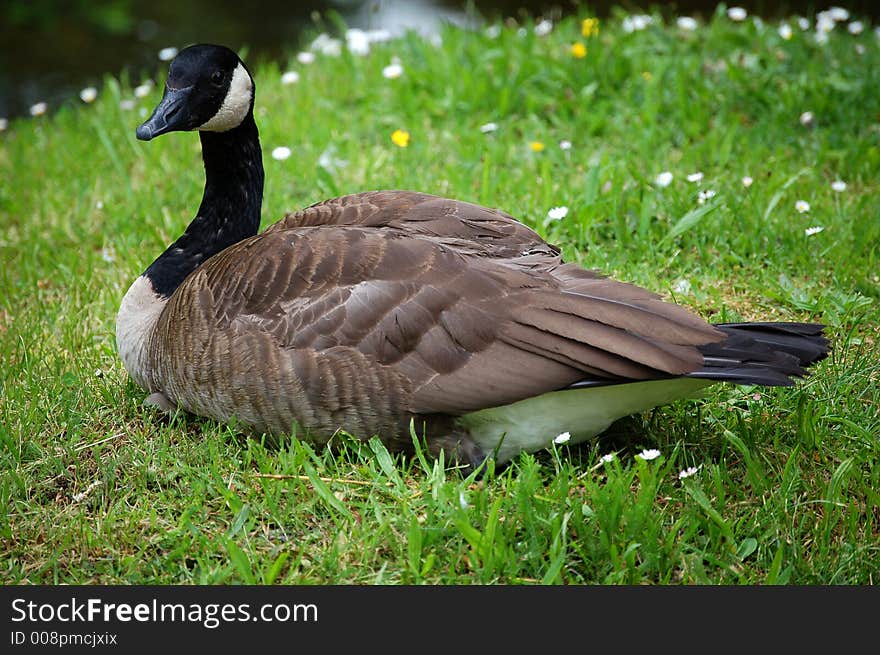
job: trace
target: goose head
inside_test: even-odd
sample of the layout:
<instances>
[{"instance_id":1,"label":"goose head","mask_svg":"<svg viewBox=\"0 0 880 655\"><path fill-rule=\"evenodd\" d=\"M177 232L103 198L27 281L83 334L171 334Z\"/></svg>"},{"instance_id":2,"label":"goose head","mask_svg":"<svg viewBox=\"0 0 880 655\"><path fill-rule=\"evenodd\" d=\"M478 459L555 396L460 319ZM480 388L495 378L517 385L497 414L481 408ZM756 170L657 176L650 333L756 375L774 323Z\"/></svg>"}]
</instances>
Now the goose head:
<instances>
[{"instance_id":1,"label":"goose head","mask_svg":"<svg viewBox=\"0 0 880 655\"><path fill-rule=\"evenodd\" d=\"M189 131L226 132L239 126L252 113L254 96L254 81L247 68L235 52L223 46L201 44L188 47L180 52L171 63L162 99L148 120L137 128L136 135L138 139L145 141L172 131Z\"/></svg>"}]
</instances>

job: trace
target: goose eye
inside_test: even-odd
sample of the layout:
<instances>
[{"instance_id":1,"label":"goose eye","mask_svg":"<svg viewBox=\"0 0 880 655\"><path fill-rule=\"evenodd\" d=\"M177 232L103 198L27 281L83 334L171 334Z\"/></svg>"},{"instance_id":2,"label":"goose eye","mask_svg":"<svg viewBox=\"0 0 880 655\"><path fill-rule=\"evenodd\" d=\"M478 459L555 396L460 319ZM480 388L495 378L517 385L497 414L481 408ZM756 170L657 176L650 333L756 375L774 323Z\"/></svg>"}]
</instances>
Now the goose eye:
<instances>
[{"instance_id":1,"label":"goose eye","mask_svg":"<svg viewBox=\"0 0 880 655\"><path fill-rule=\"evenodd\" d=\"M212 73L211 78L211 82L216 85L222 84L224 76L221 70L217 70Z\"/></svg>"}]
</instances>

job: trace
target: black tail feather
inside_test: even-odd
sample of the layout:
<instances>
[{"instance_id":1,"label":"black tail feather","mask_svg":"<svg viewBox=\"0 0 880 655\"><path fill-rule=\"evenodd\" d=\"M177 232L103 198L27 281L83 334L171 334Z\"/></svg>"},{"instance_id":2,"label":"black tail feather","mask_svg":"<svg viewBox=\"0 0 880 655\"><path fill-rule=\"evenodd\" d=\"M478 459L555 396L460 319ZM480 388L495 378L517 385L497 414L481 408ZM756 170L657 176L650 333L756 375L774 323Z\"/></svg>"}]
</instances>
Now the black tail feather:
<instances>
[{"instance_id":1,"label":"black tail feather","mask_svg":"<svg viewBox=\"0 0 880 655\"><path fill-rule=\"evenodd\" d=\"M726 334L727 338L723 341L697 347L705 358L703 367L684 376L693 378L738 384L773 386L792 386L797 378L809 376L807 368L829 355L829 341L824 335L824 325L816 324L781 322L716 323L714 326ZM568 388L581 388L630 383L636 381L631 379L604 379L585 379L573 384ZM672 377L661 374L657 379Z\"/></svg>"},{"instance_id":2,"label":"black tail feather","mask_svg":"<svg viewBox=\"0 0 880 655\"><path fill-rule=\"evenodd\" d=\"M728 335L727 340L698 347L705 357L705 366L699 370L686 375L690 377L731 382L741 384L753 384L773 386L789 386L793 384L793 379L808 376L807 367L828 356L828 341L824 335L824 324L754 322L718 324L714 326Z\"/></svg>"}]
</instances>

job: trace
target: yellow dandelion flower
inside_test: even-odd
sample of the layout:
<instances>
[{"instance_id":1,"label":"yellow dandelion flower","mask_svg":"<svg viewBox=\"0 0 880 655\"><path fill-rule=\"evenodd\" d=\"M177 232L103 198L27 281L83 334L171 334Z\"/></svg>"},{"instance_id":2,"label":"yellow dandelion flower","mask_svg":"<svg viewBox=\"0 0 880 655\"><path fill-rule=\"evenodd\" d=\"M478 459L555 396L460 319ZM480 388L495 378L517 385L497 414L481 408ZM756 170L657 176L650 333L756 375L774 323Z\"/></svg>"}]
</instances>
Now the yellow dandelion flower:
<instances>
[{"instance_id":1,"label":"yellow dandelion flower","mask_svg":"<svg viewBox=\"0 0 880 655\"><path fill-rule=\"evenodd\" d=\"M401 129L397 129L392 133L391 138L392 142L399 147L404 148L408 146L410 138L410 133Z\"/></svg>"},{"instance_id":2,"label":"yellow dandelion flower","mask_svg":"<svg viewBox=\"0 0 880 655\"><path fill-rule=\"evenodd\" d=\"M584 58L587 54L587 49L584 44L580 42L577 42L571 45L570 51L573 57L580 59L580 58Z\"/></svg>"},{"instance_id":3,"label":"yellow dandelion flower","mask_svg":"<svg viewBox=\"0 0 880 655\"><path fill-rule=\"evenodd\" d=\"M540 141L532 141L529 145L530 149L535 152L542 152L545 148L545 144Z\"/></svg>"},{"instance_id":4,"label":"yellow dandelion flower","mask_svg":"<svg viewBox=\"0 0 880 655\"><path fill-rule=\"evenodd\" d=\"M581 25L581 29L582 35L586 38L588 38L599 33L599 18L587 18L582 20Z\"/></svg>"}]
</instances>

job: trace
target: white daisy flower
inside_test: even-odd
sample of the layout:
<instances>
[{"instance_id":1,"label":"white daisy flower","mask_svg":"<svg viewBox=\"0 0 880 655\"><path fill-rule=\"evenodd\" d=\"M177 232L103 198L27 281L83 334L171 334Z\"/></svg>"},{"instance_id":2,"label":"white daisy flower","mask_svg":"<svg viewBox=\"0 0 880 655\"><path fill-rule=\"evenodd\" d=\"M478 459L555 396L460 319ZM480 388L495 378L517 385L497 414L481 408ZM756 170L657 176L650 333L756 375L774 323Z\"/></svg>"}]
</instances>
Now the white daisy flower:
<instances>
[{"instance_id":1,"label":"white daisy flower","mask_svg":"<svg viewBox=\"0 0 880 655\"><path fill-rule=\"evenodd\" d=\"M692 466L682 470L678 474L678 479L685 479L694 475L698 472L700 467L694 467Z\"/></svg>"},{"instance_id":2,"label":"white daisy flower","mask_svg":"<svg viewBox=\"0 0 880 655\"><path fill-rule=\"evenodd\" d=\"M643 30L653 23L653 17L645 14L639 14L625 17L622 23L622 28L625 32L630 33Z\"/></svg>"},{"instance_id":3,"label":"white daisy flower","mask_svg":"<svg viewBox=\"0 0 880 655\"><path fill-rule=\"evenodd\" d=\"M702 181L704 176L702 172L694 172L696 173L689 174L686 179L690 182L694 183L698 183Z\"/></svg>"},{"instance_id":4,"label":"white daisy flower","mask_svg":"<svg viewBox=\"0 0 880 655\"><path fill-rule=\"evenodd\" d=\"M732 20L738 22L742 22L747 18L748 14L745 8L737 6L728 8L727 12L727 16Z\"/></svg>"},{"instance_id":5,"label":"white daisy flower","mask_svg":"<svg viewBox=\"0 0 880 655\"><path fill-rule=\"evenodd\" d=\"M827 35L834 29L836 24L833 18L826 12L821 12L817 14L816 23L816 32L817 40L820 36L827 39Z\"/></svg>"},{"instance_id":6,"label":"white daisy flower","mask_svg":"<svg viewBox=\"0 0 880 655\"><path fill-rule=\"evenodd\" d=\"M487 27L484 32L487 37L491 39L495 39L499 37L501 33L501 26L497 24L494 24Z\"/></svg>"},{"instance_id":7,"label":"white daisy flower","mask_svg":"<svg viewBox=\"0 0 880 655\"><path fill-rule=\"evenodd\" d=\"M716 191L709 189L701 190L698 194L698 204L703 204L707 201L714 197L717 193Z\"/></svg>"},{"instance_id":8,"label":"white daisy flower","mask_svg":"<svg viewBox=\"0 0 880 655\"><path fill-rule=\"evenodd\" d=\"M342 47L341 40L330 37L327 33L321 33L313 40L308 49L313 52L319 52L324 55L336 57L341 55Z\"/></svg>"},{"instance_id":9,"label":"white daisy flower","mask_svg":"<svg viewBox=\"0 0 880 655\"><path fill-rule=\"evenodd\" d=\"M79 95L81 99L84 103L90 103L94 102L97 97L97 89L94 87L86 87L80 91Z\"/></svg>"},{"instance_id":10,"label":"white daisy flower","mask_svg":"<svg viewBox=\"0 0 880 655\"><path fill-rule=\"evenodd\" d=\"M838 6L833 6L828 8L825 12L820 12L825 14L832 20L838 22L844 22L849 20L850 16L850 12L846 9L842 8Z\"/></svg>"},{"instance_id":11,"label":"white daisy flower","mask_svg":"<svg viewBox=\"0 0 880 655\"><path fill-rule=\"evenodd\" d=\"M654 20L652 16L644 14L633 16L635 28L637 30L641 30L646 29L649 25L653 24Z\"/></svg>"},{"instance_id":12,"label":"white daisy flower","mask_svg":"<svg viewBox=\"0 0 880 655\"><path fill-rule=\"evenodd\" d=\"M115 250L111 247L104 247L101 252L102 260L108 263L111 263L115 261Z\"/></svg>"},{"instance_id":13,"label":"white daisy flower","mask_svg":"<svg viewBox=\"0 0 880 655\"><path fill-rule=\"evenodd\" d=\"M383 68L382 72L382 76L387 79L394 79L398 78L403 74L404 70L402 65L398 63L393 63Z\"/></svg>"},{"instance_id":14,"label":"white daisy flower","mask_svg":"<svg viewBox=\"0 0 880 655\"><path fill-rule=\"evenodd\" d=\"M781 38L785 40L790 40L793 36L793 31L791 27L788 23L782 23L778 29L778 33Z\"/></svg>"},{"instance_id":15,"label":"white daisy flower","mask_svg":"<svg viewBox=\"0 0 880 655\"><path fill-rule=\"evenodd\" d=\"M799 122L804 126L809 127L813 124L814 120L814 113L810 111L806 111L801 114L799 118Z\"/></svg>"},{"instance_id":16,"label":"white daisy flower","mask_svg":"<svg viewBox=\"0 0 880 655\"><path fill-rule=\"evenodd\" d=\"M314 53L306 51L304 51L297 54L296 59L302 64L310 64L314 62L316 58Z\"/></svg>"},{"instance_id":17,"label":"white daisy flower","mask_svg":"<svg viewBox=\"0 0 880 655\"><path fill-rule=\"evenodd\" d=\"M645 449L640 453L636 456L646 461L650 461L655 459L661 456L661 452L656 449Z\"/></svg>"},{"instance_id":18,"label":"white daisy flower","mask_svg":"<svg viewBox=\"0 0 880 655\"><path fill-rule=\"evenodd\" d=\"M152 89L153 84L151 80L142 84L138 86L134 89L134 95L138 98L142 98L148 95Z\"/></svg>"},{"instance_id":19,"label":"white daisy flower","mask_svg":"<svg viewBox=\"0 0 880 655\"><path fill-rule=\"evenodd\" d=\"M743 187L748 188L753 184L753 178L750 176L744 176L741 180Z\"/></svg>"},{"instance_id":20,"label":"white daisy flower","mask_svg":"<svg viewBox=\"0 0 880 655\"><path fill-rule=\"evenodd\" d=\"M134 99L122 99L119 104L120 109L127 111L131 110L135 108L135 103Z\"/></svg>"},{"instance_id":21,"label":"white daisy flower","mask_svg":"<svg viewBox=\"0 0 880 655\"><path fill-rule=\"evenodd\" d=\"M371 40L369 34L361 29L353 28L347 30L345 36L347 49L353 54L363 56L369 54Z\"/></svg>"},{"instance_id":22,"label":"white daisy flower","mask_svg":"<svg viewBox=\"0 0 880 655\"><path fill-rule=\"evenodd\" d=\"M323 43L320 51L322 55L336 57L341 56L342 48L342 42L338 39L330 39Z\"/></svg>"},{"instance_id":23,"label":"white daisy flower","mask_svg":"<svg viewBox=\"0 0 880 655\"><path fill-rule=\"evenodd\" d=\"M690 281L686 279L680 279L673 286L673 290L677 293L686 295L691 293L692 286Z\"/></svg>"},{"instance_id":24,"label":"white daisy flower","mask_svg":"<svg viewBox=\"0 0 880 655\"><path fill-rule=\"evenodd\" d=\"M609 453L604 455L600 458L600 462L605 463L609 463L615 460L616 456L615 453Z\"/></svg>"},{"instance_id":25,"label":"white daisy flower","mask_svg":"<svg viewBox=\"0 0 880 655\"><path fill-rule=\"evenodd\" d=\"M864 30L864 24L860 21L854 21L849 23L847 27L849 33L853 35L857 35L861 34Z\"/></svg>"},{"instance_id":26,"label":"white daisy flower","mask_svg":"<svg viewBox=\"0 0 880 655\"><path fill-rule=\"evenodd\" d=\"M673 174L669 171L664 171L655 176L654 182L657 186L662 187L666 187L670 185L673 180Z\"/></svg>"},{"instance_id":27,"label":"white daisy flower","mask_svg":"<svg viewBox=\"0 0 880 655\"><path fill-rule=\"evenodd\" d=\"M171 61L177 54L179 50L175 47L166 47L161 49L158 53L158 58L162 61Z\"/></svg>"},{"instance_id":28,"label":"white daisy flower","mask_svg":"<svg viewBox=\"0 0 880 655\"><path fill-rule=\"evenodd\" d=\"M856 54L860 56L864 55L866 51L866 49L864 45L860 43L856 43L854 47Z\"/></svg>"},{"instance_id":29,"label":"white daisy flower","mask_svg":"<svg viewBox=\"0 0 880 655\"><path fill-rule=\"evenodd\" d=\"M698 27L698 23L694 18L687 16L682 16L677 19L676 23L678 27L683 30L690 31L695 31Z\"/></svg>"},{"instance_id":30,"label":"white daisy flower","mask_svg":"<svg viewBox=\"0 0 880 655\"><path fill-rule=\"evenodd\" d=\"M31 106L29 110L30 115L36 117L44 115L46 112L48 107L46 102L38 102Z\"/></svg>"},{"instance_id":31,"label":"white daisy flower","mask_svg":"<svg viewBox=\"0 0 880 655\"><path fill-rule=\"evenodd\" d=\"M534 32L538 37L545 36L551 32L553 28L553 23L549 20L544 19L534 26Z\"/></svg>"},{"instance_id":32,"label":"white daisy flower","mask_svg":"<svg viewBox=\"0 0 880 655\"><path fill-rule=\"evenodd\" d=\"M567 443L571 438L570 432L563 432L558 435L553 439L553 443L559 445Z\"/></svg>"},{"instance_id":33,"label":"white daisy flower","mask_svg":"<svg viewBox=\"0 0 880 655\"><path fill-rule=\"evenodd\" d=\"M803 17L797 17L796 21L798 26L801 31L805 31L810 29L810 22L807 18Z\"/></svg>"},{"instance_id":34,"label":"white daisy flower","mask_svg":"<svg viewBox=\"0 0 880 655\"><path fill-rule=\"evenodd\" d=\"M563 150L569 150L573 147L571 141L563 139L559 143L559 148Z\"/></svg>"},{"instance_id":35,"label":"white daisy flower","mask_svg":"<svg viewBox=\"0 0 880 655\"><path fill-rule=\"evenodd\" d=\"M299 73L295 71L286 71L281 77L281 83L284 85L288 85L296 83L299 81L300 77Z\"/></svg>"},{"instance_id":36,"label":"white daisy flower","mask_svg":"<svg viewBox=\"0 0 880 655\"><path fill-rule=\"evenodd\" d=\"M798 200L795 204L795 209L800 213L805 213L810 211L810 206L808 202L804 200Z\"/></svg>"},{"instance_id":37,"label":"white daisy flower","mask_svg":"<svg viewBox=\"0 0 880 655\"><path fill-rule=\"evenodd\" d=\"M840 180L835 180L831 185L832 190L839 193L845 191L847 187L847 185L844 181Z\"/></svg>"},{"instance_id":38,"label":"white daisy flower","mask_svg":"<svg viewBox=\"0 0 880 655\"><path fill-rule=\"evenodd\" d=\"M558 206L550 209L547 214L547 218L554 220L560 220L564 218L568 215L569 210L567 206Z\"/></svg>"},{"instance_id":39,"label":"white daisy flower","mask_svg":"<svg viewBox=\"0 0 880 655\"><path fill-rule=\"evenodd\" d=\"M498 129L498 125L494 122L489 122L479 127L481 133L488 133L496 131Z\"/></svg>"},{"instance_id":40,"label":"white daisy flower","mask_svg":"<svg viewBox=\"0 0 880 655\"><path fill-rule=\"evenodd\" d=\"M292 152L290 148L285 146L280 146L272 149L271 155L274 159L280 161L285 160L291 156Z\"/></svg>"},{"instance_id":41,"label":"white daisy flower","mask_svg":"<svg viewBox=\"0 0 880 655\"><path fill-rule=\"evenodd\" d=\"M825 227L819 226L815 226L813 227L809 227L805 229L805 236L811 236L817 234L823 231Z\"/></svg>"}]
</instances>

